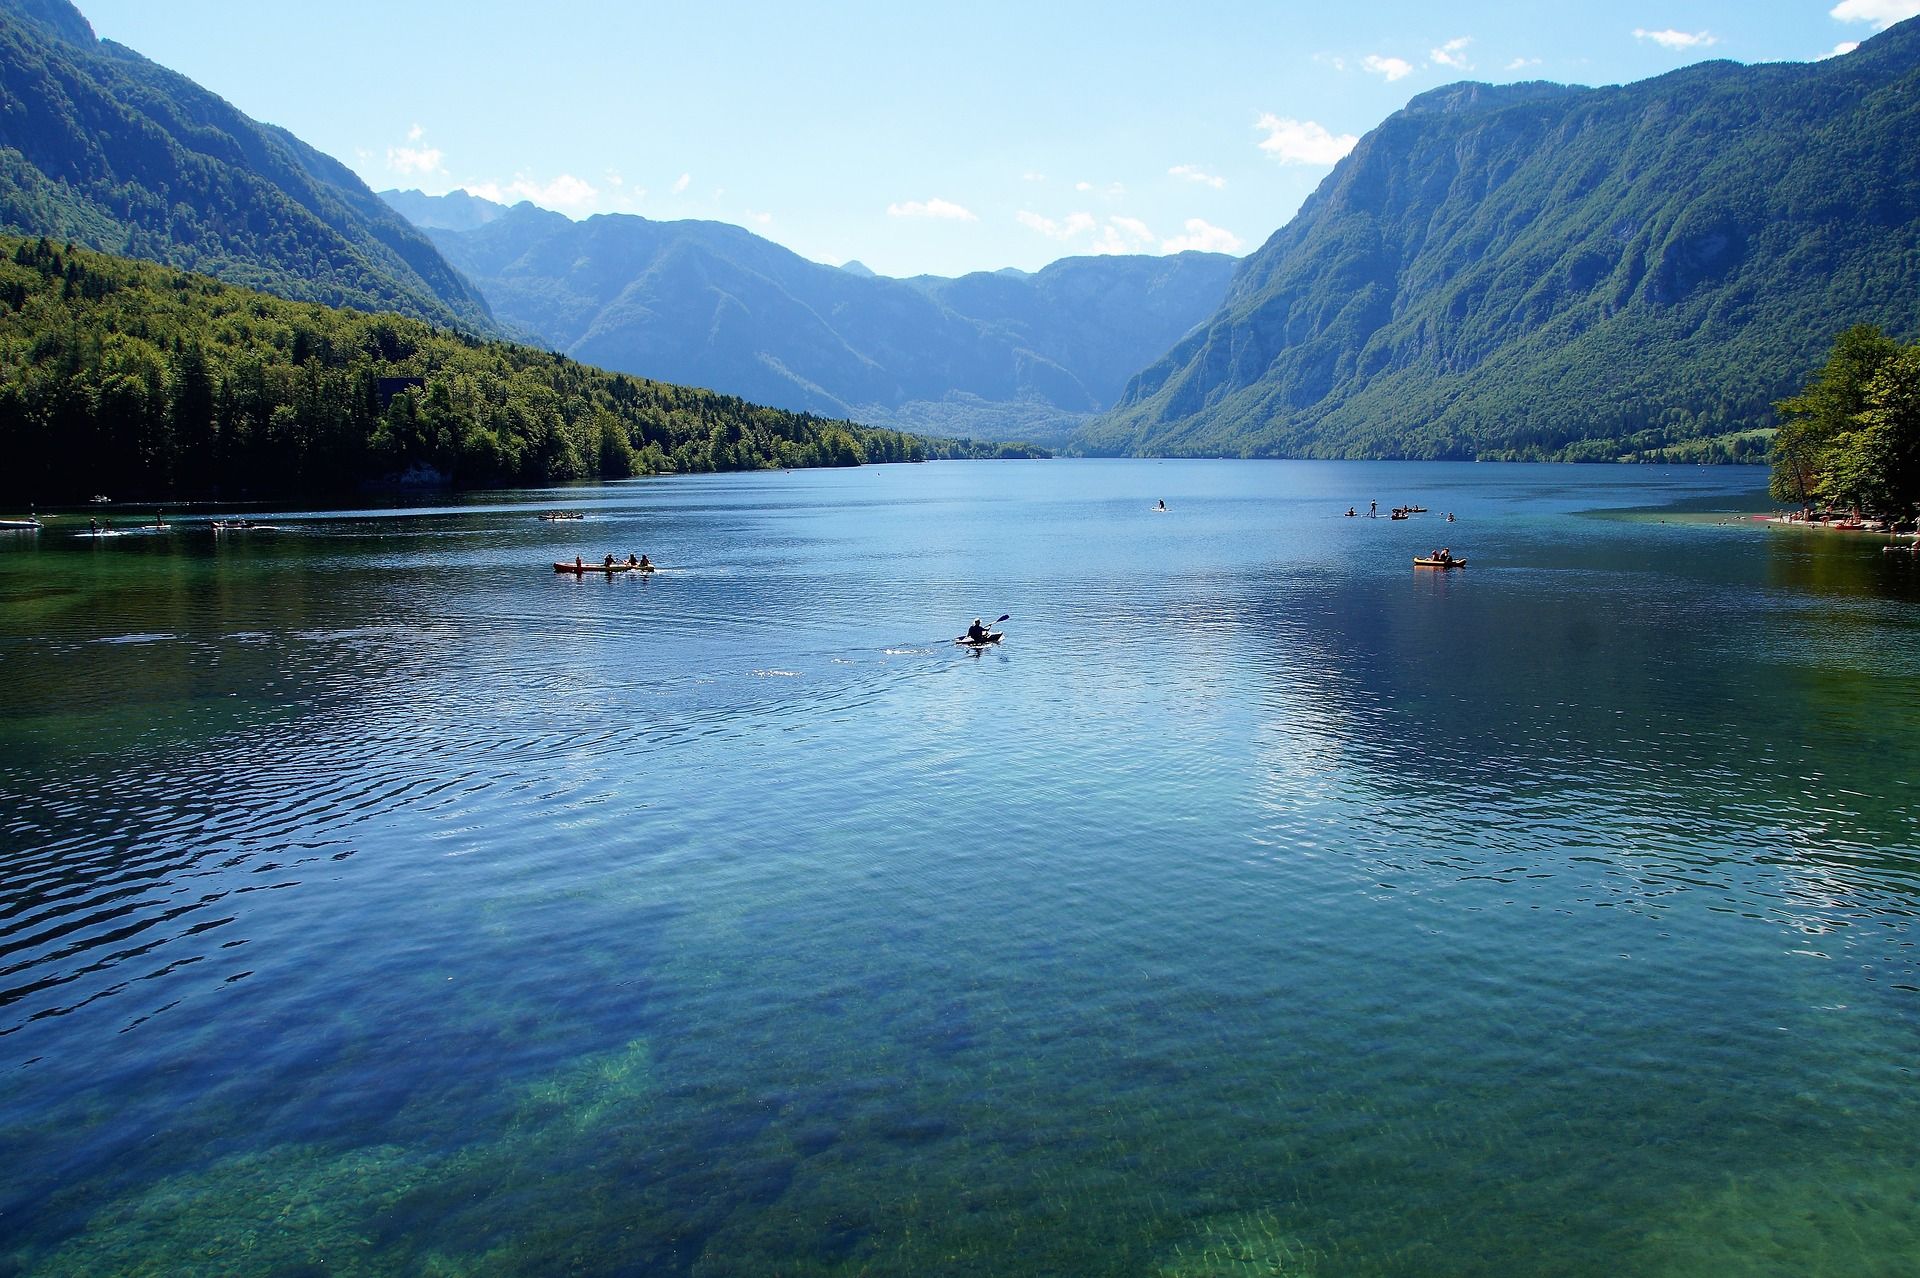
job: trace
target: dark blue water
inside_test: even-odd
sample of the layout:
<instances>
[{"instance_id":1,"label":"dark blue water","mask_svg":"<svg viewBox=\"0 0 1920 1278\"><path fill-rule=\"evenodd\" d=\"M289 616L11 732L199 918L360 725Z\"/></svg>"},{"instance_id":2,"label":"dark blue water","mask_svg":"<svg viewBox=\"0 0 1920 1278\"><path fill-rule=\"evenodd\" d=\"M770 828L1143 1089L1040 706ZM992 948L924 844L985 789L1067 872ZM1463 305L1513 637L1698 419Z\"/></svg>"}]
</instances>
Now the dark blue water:
<instances>
[{"instance_id":1,"label":"dark blue water","mask_svg":"<svg viewBox=\"0 0 1920 1278\"><path fill-rule=\"evenodd\" d=\"M1736 469L1048 461L669 479L398 511L275 513L276 531L231 536L196 527L90 543L56 526L0 547L0 1273L1356 1274L1903 1273L1920 1250L1920 976L1917 972L1920 568L1869 540L1760 525L1764 475ZM558 577L550 561L615 552L659 561L654 578ZM1005 642L977 655L950 643L970 619L1010 613ZM1340 517L1371 500L1432 508L1405 522ZM1443 574L1410 563L1442 543L1471 564ZM559 504L589 517L553 526L531 516Z\"/></svg>"}]
</instances>

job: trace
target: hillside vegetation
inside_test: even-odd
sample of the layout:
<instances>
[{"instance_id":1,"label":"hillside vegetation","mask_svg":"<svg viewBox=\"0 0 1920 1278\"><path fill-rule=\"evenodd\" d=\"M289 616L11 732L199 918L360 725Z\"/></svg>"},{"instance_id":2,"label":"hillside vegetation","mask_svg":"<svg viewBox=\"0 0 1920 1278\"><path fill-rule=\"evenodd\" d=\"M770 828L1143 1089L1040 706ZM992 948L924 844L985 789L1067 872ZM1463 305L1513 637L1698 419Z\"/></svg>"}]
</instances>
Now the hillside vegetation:
<instances>
[{"instance_id":1,"label":"hillside vegetation","mask_svg":"<svg viewBox=\"0 0 1920 1278\"><path fill-rule=\"evenodd\" d=\"M279 129L260 124L188 79L111 42L97 40L85 19L65 0L0 0L0 229L175 265L294 299L390 311L479 332L495 331L484 301L421 234L387 206L344 166Z\"/></svg>"},{"instance_id":2,"label":"hillside vegetation","mask_svg":"<svg viewBox=\"0 0 1920 1278\"><path fill-rule=\"evenodd\" d=\"M1701 459L1759 460L1774 401L1790 393L1836 331L1858 321L1910 336L1920 327L1920 24L1909 20L1840 57L1809 65L1702 63L1643 83L1591 90L1543 84L1454 86L1423 94L1360 141L1289 223L1243 264L1219 313L1131 382L1120 407L1077 437L1087 451L1177 454L1593 460L1693 452Z\"/></svg>"},{"instance_id":3,"label":"hillside vegetation","mask_svg":"<svg viewBox=\"0 0 1920 1278\"><path fill-rule=\"evenodd\" d=\"M311 494L342 491L407 475L460 485L533 484L644 473L833 465L952 457L1033 455L1033 450L926 439L754 405L735 397L597 370L556 354L450 332L411 318L292 302L187 272L38 239L0 239L0 496L46 503L94 494L165 496Z\"/></svg>"}]
</instances>

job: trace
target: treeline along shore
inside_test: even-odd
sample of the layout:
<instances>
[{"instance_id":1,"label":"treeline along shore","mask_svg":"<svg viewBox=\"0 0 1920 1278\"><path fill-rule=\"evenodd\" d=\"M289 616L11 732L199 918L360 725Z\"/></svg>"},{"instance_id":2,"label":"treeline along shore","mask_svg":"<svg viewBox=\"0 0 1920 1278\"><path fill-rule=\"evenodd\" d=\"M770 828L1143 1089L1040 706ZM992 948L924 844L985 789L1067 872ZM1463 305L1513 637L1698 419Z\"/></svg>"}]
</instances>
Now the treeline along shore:
<instances>
[{"instance_id":1,"label":"treeline along shore","mask_svg":"<svg viewBox=\"0 0 1920 1278\"><path fill-rule=\"evenodd\" d=\"M57 505L97 494L174 500L344 493L409 477L456 486L543 485L581 479L960 458L1045 456L1040 448L918 436L754 405L736 397L596 369L551 352L465 335L406 317L289 301L181 270L38 239L0 238L0 498Z\"/></svg>"}]
</instances>

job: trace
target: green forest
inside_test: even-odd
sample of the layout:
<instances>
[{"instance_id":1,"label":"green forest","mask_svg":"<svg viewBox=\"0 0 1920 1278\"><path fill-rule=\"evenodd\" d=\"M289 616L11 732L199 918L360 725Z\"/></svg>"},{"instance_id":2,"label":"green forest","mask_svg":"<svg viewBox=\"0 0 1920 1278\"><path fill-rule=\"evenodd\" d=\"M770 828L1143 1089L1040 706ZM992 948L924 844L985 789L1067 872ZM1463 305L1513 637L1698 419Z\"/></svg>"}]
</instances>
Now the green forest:
<instances>
[{"instance_id":1,"label":"green forest","mask_svg":"<svg viewBox=\"0 0 1920 1278\"><path fill-rule=\"evenodd\" d=\"M0 237L0 456L7 458L0 497L57 504L101 493L132 499L226 498L349 492L406 476L455 486L534 485L641 474L822 466L951 458L1045 456L1029 447L926 438L753 405L738 398L591 368L557 354L457 333L414 319L284 300L181 270L34 239Z\"/></svg>"},{"instance_id":2,"label":"green forest","mask_svg":"<svg viewBox=\"0 0 1920 1278\"><path fill-rule=\"evenodd\" d=\"M1910 521L1920 500L1920 341L1903 347L1874 326L1862 324L1839 335L1827 362L1800 393L1775 405L1781 422L1772 442L1770 492L1774 498L1810 510L1822 508L1903 523Z\"/></svg>"}]
</instances>

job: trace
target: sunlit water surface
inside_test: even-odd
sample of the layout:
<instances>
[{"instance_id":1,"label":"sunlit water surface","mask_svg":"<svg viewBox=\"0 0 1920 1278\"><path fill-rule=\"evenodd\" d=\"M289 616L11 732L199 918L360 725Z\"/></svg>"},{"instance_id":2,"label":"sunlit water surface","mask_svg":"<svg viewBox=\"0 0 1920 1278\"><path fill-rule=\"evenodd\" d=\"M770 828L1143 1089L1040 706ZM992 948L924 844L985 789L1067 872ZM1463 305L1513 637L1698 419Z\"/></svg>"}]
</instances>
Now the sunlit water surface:
<instances>
[{"instance_id":1,"label":"sunlit water surface","mask_svg":"<svg viewBox=\"0 0 1920 1278\"><path fill-rule=\"evenodd\" d=\"M277 531L75 538L76 517L0 544L0 1271L39 1274L1895 1274L1920 1254L1920 979L1917 975L1920 565L1869 540L1757 525L1764 477L1751 470L1265 463L1047 462L676 478L392 511L276 512ZM556 576L551 560L645 551L665 569L652 579ZM1009 613L1004 644L977 656L949 642L973 618ZM1409 560L1444 542L1471 565L1442 575ZM555 504L587 512L578 524L533 519Z\"/></svg>"}]
</instances>

